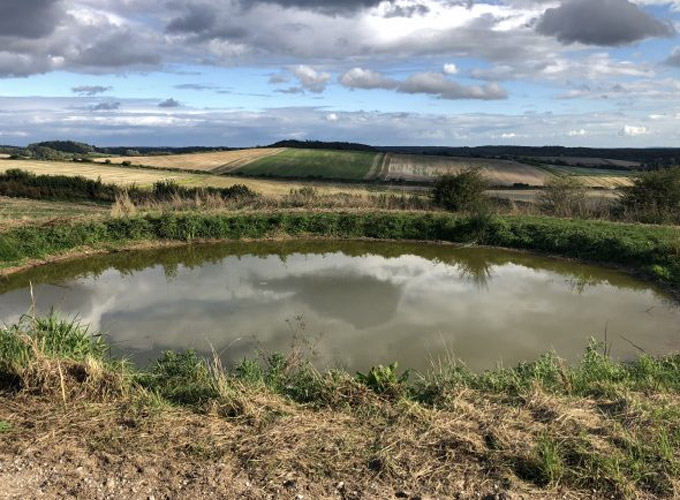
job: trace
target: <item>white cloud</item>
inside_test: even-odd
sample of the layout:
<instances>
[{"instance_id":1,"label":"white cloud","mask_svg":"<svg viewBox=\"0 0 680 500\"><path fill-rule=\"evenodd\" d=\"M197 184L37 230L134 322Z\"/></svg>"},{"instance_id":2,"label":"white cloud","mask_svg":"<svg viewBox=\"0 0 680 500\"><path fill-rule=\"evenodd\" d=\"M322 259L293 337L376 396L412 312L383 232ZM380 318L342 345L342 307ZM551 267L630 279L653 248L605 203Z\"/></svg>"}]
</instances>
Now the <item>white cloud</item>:
<instances>
[{"instance_id":1,"label":"white cloud","mask_svg":"<svg viewBox=\"0 0 680 500\"><path fill-rule=\"evenodd\" d=\"M326 120L330 122L336 122L339 120L339 116L335 113L330 113L326 115Z\"/></svg>"},{"instance_id":2,"label":"white cloud","mask_svg":"<svg viewBox=\"0 0 680 500\"><path fill-rule=\"evenodd\" d=\"M571 130L566 134L570 137L582 137L587 135L587 133L585 129L582 128L580 129Z\"/></svg>"},{"instance_id":3,"label":"white cloud","mask_svg":"<svg viewBox=\"0 0 680 500\"><path fill-rule=\"evenodd\" d=\"M320 72L309 66L305 65L299 65L292 69L292 72L299 81L301 86L306 90L313 93L321 93L325 90L327 85L331 78L331 74L327 72Z\"/></svg>"},{"instance_id":4,"label":"white cloud","mask_svg":"<svg viewBox=\"0 0 680 500\"><path fill-rule=\"evenodd\" d=\"M638 136L646 135L650 132L646 127L642 126L624 125L623 130L622 128L618 135L629 136L633 137Z\"/></svg>"},{"instance_id":5,"label":"white cloud","mask_svg":"<svg viewBox=\"0 0 680 500\"><path fill-rule=\"evenodd\" d=\"M395 88L400 84L395 80L391 79L380 73L369 69L364 69L359 67L355 67L340 77L339 82L344 86L354 89L391 89Z\"/></svg>"},{"instance_id":6,"label":"white cloud","mask_svg":"<svg viewBox=\"0 0 680 500\"><path fill-rule=\"evenodd\" d=\"M447 75L453 75L458 73L458 69L456 65L452 63L448 63L444 65L443 69L443 73Z\"/></svg>"}]
</instances>

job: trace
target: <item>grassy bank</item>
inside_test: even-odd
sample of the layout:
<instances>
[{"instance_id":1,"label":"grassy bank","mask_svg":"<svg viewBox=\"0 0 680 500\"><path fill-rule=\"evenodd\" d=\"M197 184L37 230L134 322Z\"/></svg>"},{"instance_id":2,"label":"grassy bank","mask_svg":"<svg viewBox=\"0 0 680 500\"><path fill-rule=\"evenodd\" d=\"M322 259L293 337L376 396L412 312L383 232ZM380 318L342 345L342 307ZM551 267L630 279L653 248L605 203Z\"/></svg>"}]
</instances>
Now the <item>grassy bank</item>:
<instances>
[{"instance_id":1,"label":"grassy bank","mask_svg":"<svg viewBox=\"0 0 680 500\"><path fill-rule=\"evenodd\" d=\"M376 367L367 373L354 375L340 371L318 372L295 352L288 355L270 354L225 370L217 360L200 360L192 352L164 354L149 370L141 371L111 357L105 341L79 325L57 319L25 317L20 324L0 329L0 458L23 456L20 469L0 468L0 485L10 485L21 495L17 478L34 468L69 471L58 478L44 480L40 487L51 499L66 490L76 497L96 498L103 492L118 497L212 497L217 493L229 498L522 498L677 498L680 490L680 355L656 359L646 355L629 364L614 362L594 343L576 366L566 366L552 354L510 369L474 374L452 361L437 362L428 373L405 373L394 367ZM95 475L92 484L82 479L82 468ZM38 442L41 452L32 460Z\"/></svg>"},{"instance_id":2,"label":"grassy bank","mask_svg":"<svg viewBox=\"0 0 680 500\"><path fill-rule=\"evenodd\" d=\"M41 259L83 248L108 248L137 242L167 240L179 241L287 237L369 238L440 241L457 243L487 245L535 251L621 266L650 277L676 289L680 286L680 232L678 228L526 216L474 216L424 213L279 213L224 214L168 213L88 221L62 222L13 228L0 233L0 266L5 267L20 265L30 259Z\"/></svg>"}]
</instances>

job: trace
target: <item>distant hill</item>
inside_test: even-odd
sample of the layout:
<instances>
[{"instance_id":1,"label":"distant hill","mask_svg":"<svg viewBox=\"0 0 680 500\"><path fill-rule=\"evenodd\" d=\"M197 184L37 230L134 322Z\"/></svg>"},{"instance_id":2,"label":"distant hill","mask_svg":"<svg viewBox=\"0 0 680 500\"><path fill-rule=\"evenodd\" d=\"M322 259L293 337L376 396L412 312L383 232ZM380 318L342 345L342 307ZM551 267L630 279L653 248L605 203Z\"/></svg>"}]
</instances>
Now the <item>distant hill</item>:
<instances>
[{"instance_id":1,"label":"distant hill","mask_svg":"<svg viewBox=\"0 0 680 500\"><path fill-rule=\"evenodd\" d=\"M26 149L32 150L36 150L40 148L45 148L63 153L78 154L87 154L96 152L96 147L88 144L72 141L46 141L30 144Z\"/></svg>"},{"instance_id":2,"label":"distant hill","mask_svg":"<svg viewBox=\"0 0 680 500\"><path fill-rule=\"evenodd\" d=\"M469 147L448 147L388 146L375 148L379 151L396 153L459 157L478 158L505 158L510 159L523 158L556 158L560 157L575 158L602 158L625 161L638 162L647 167L660 167L680 164L680 148L596 148L549 146L538 147L522 146L491 146Z\"/></svg>"},{"instance_id":3,"label":"distant hill","mask_svg":"<svg viewBox=\"0 0 680 500\"><path fill-rule=\"evenodd\" d=\"M283 140L266 147L275 148L286 148L309 149L337 150L348 151L367 151L374 152L378 150L377 148L369 145L357 143L345 142L306 141L291 140Z\"/></svg>"}]
</instances>

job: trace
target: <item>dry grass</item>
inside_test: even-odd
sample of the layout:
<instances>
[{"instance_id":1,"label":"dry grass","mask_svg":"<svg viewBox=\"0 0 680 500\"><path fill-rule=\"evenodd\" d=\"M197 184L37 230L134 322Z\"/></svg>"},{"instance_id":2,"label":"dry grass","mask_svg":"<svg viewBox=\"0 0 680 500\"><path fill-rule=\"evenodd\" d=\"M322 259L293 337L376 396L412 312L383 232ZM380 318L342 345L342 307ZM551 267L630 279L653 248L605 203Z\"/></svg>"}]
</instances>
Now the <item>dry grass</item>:
<instances>
[{"instance_id":1,"label":"dry grass","mask_svg":"<svg viewBox=\"0 0 680 500\"><path fill-rule=\"evenodd\" d=\"M486 176L493 186L511 186L515 184L524 184L532 186L542 186L551 175L543 170L535 167L507 160L480 159L468 158L452 158L429 156L403 155L390 155L387 180L402 180L414 182L432 182L438 175L458 173L468 168L482 168Z\"/></svg>"},{"instance_id":2,"label":"dry grass","mask_svg":"<svg viewBox=\"0 0 680 500\"><path fill-rule=\"evenodd\" d=\"M7 228L24 224L64 218L75 219L103 215L107 213L107 207L92 203L57 202L34 200L19 198L0 197L0 229L7 229Z\"/></svg>"},{"instance_id":3,"label":"dry grass","mask_svg":"<svg viewBox=\"0 0 680 500\"><path fill-rule=\"evenodd\" d=\"M112 164L119 164L130 161L133 165L140 165L166 169L198 170L220 174L230 172L259 159L275 155L285 150L287 148L263 148L261 149L251 149L202 153L170 155L115 157L107 158ZM106 162L106 158L96 159L97 162Z\"/></svg>"},{"instance_id":4,"label":"dry grass","mask_svg":"<svg viewBox=\"0 0 680 500\"><path fill-rule=\"evenodd\" d=\"M92 399L76 389L69 389L65 400L61 398L57 375L41 391L1 397L0 420L10 425L4 439L0 438L0 498L30 498L39 487L45 499L59 499L67 490L73 498L100 498L101 491L116 498L178 497L195 498L275 498L356 499L375 500L399 497L479 499L483 498L580 499L619 498L642 499L675 498L679 485L674 479L660 487L616 475L616 469L583 470L583 484L545 454L554 446L565 447L581 442L583 467L597 467L587 463L588 457L603 461L619 455L626 442L645 435L650 413L640 410L648 403L677 408L680 401L670 394L658 400L642 395L630 395L618 406L624 410L604 411L602 402L551 395L538 389L519 397L485 395L465 388L449 393L445 404L437 410L403 400L392 401L364 390L349 381L346 403L330 408L316 408L294 402L263 387L232 383L230 396L249 403L234 413L232 404L218 401L200 412L171 407L148 392ZM597 483L588 484L589 473ZM69 386L79 382L68 378Z\"/></svg>"}]
</instances>

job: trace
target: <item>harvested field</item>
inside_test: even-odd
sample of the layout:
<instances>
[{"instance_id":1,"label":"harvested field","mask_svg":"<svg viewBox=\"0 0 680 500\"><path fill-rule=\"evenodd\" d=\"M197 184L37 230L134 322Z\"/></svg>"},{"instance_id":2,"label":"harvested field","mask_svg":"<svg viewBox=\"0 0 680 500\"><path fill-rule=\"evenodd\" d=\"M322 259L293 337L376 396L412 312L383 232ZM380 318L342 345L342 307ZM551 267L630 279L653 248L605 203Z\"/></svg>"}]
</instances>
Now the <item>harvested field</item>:
<instances>
[{"instance_id":1,"label":"harvested field","mask_svg":"<svg viewBox=\"0 0 680 500\"><path fill-rule=\"evenodd\" d=\"M0 229L5 229L12 226L19 225L30 222L44 221L59 218L77 218L110 213L108 207L93 203L81 202L82 203L67 202L41 201L32 199L0 197Z\"/></svg>"},{"instance_id":2,"label":"harvested field","mask_svg":"<svg viewBox=\"0 0 680 500\"><path fill-rule=\"evenodd\" d=\"M128 161L133 165L140 165L166 169L197 170L220 174L230 172L259 159L279 154L286 148L263 148L261 149L250 149L230 151L173 155L145 156L115 157L108 158L111 163L118 164ZM104 158L95 160L102 163L107 160Z\"/></svg>"},{"instance_id":3,"label":"harvested field","mask_svg":"<svg viewBox=\"0 0 680 500\"><path fill-rule=\"evenodd\" d=\"M543 186L550 176L548 172L535 167L507 160L456 158L450 158L429 156L401 155L397 154L390 157L386 180L413 182L431 182L439 175L450 173L456 173L466 168L483 168L486 176L494 186L512 186L516 184L525 184L531 186Z\"/></svg>"},{"instance_id":4,"label":"harvested field","mask_svg":"<svg viewBox=\"0 0 680 500\"><path fill-rule=\"evenodd\" d=\"M143 187L150 186L157 181L172 180L187 187L228 187L238 184L242 184L259 193L269 196L279 196L288 194L291 189L297 189L311 184L289 181L275 181L238 178L217 175L199 174L168 170L158 170L107 165L96 163L84 163L18 160L0 160L0 172L12 169L21 169L40 175L66 175L73 176L77 175L96 180L99 177L104 183L113 183L124 186L135 185ZM349 187L345 185L312 184L317 190L319 194L330 194L340 192L354 194L366 194L367 190L359 186L355 187Z\"/></svg>"},{"instance_id":5,"label":"harvested field","mask_svg":"<svg viewBox=\"0 0 680 500\"><path fill-rule=\"evenodd\" d=\"M375 163L376 153L366 152L323 150L289 149L274 156L262 158L234 171L246 175L296 178L343 179L350 180L364 180L373 169L377 170L378 163Z\"/></svg>"}]
</instances>

